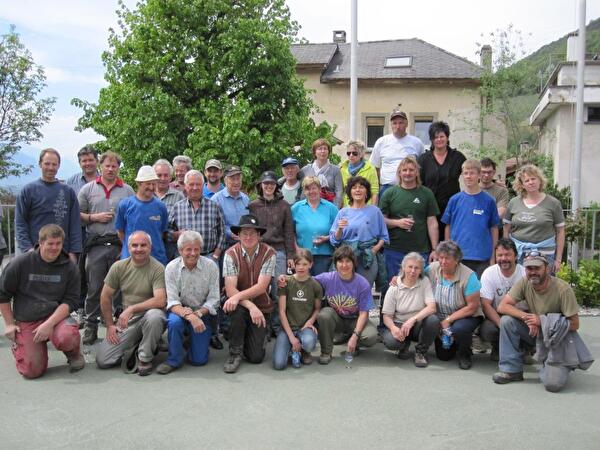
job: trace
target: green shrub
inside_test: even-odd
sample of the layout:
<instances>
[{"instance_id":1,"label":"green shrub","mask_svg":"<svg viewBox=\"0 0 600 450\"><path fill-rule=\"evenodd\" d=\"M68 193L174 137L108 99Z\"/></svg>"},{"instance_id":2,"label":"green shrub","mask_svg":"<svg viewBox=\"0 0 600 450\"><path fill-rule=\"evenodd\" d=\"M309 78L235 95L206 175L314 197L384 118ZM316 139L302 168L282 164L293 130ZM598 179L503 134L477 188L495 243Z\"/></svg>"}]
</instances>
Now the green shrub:
<instances>
[{"instance_id":1,"label":"green shrub","mask_svg":"<svg viewBox=\"0 0 600 450\"><path fill-rule=\"evenodd\" d=\"M593 260L584 260L580 262L578 271L576 272L563 263L560 270L557 274L557 276L567 282L573 287L578 303L585 306L596 307L600 306L600 262Z\"/></svg>"}]
</instances>

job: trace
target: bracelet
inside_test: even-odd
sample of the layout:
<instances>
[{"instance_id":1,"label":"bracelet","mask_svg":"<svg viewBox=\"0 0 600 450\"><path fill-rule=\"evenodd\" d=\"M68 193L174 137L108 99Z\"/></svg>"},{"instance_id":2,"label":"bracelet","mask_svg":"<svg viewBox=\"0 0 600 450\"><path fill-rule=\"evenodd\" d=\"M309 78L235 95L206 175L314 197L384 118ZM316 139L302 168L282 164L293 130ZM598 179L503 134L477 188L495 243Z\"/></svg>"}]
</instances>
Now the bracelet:
<instances>
[{"instance_id":1,"label":"bracelet","mask_svg":"<svg viewBox=\"0 0 600 450\"><path fill-rule=\"evenodd\" d=\"M360 339L360 334L355 330L353 330L352 334L356 336L356 337Z\"/></svg>"}]
</instances>

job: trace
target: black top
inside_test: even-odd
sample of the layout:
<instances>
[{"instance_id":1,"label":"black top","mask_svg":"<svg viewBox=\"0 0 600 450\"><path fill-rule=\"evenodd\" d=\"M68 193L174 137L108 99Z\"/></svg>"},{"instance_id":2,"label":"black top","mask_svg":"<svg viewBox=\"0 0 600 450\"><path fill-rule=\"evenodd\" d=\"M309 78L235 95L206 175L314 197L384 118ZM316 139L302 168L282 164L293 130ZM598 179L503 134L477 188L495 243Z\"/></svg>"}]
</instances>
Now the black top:
<instances>
[{"instance_id":1,"label":"black top","mask_svg":"<svg viewBox=\"0 0 600 450\"><path fill-rule=\"evenodd\" d=\"M442 165L438 164L433 154L433 150L428 150L417 159L420 166L420 175L423 185L432 190L434 194L442 216L450 198L455 194L460 192L459 178L461 174L462 165L466 158L461 152L448 147L448 153Z\"/></svg>"}]
</instances>

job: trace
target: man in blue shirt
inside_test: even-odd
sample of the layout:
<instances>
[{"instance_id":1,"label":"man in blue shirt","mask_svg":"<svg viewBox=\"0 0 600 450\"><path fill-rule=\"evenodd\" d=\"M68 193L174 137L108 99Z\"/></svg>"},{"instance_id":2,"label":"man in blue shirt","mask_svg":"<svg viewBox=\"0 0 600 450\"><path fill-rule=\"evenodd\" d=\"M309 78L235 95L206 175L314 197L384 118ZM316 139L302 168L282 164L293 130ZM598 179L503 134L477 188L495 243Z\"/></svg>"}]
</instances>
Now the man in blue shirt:
<instances>
[{"instance_id":1,"label":"man in blue shirt","mask_svg":"<svg viewBox=\"0 0 600 450\"><path fill-rule=\"evenodd\" d=\"M225 188L212 196L211 200L215 202L221 206L223 212L225 224L226 242L226 248L229 248L239 241L238 236L231 232L231 226L237 226L242 216L249 214L248 206L250 201L248 196L241 191L242 183L242 172L240 167L236 166L229 166L225 172Z\"/></svg>"},{"instance_id":2,"label":"man in blue shirt","mask_svg":"<svg viewBox=\"0 0 600 450\"><path fill-rule=\"evenodd\" d=\"M166 206L154 195L155 185L158 178L152 166L141 166L136 177L137 189L136 195L125 198L119 203L115 225L118 235L122 242L126 243L129 236L136 231L144 231L150 235L152 242L152 248L151 255L164 265L168 263L163 238L168 226L168 214ZM123 245L121 258L124 259L130 256L127 245Z\"/></svg>"},{"instance_id":3,"label":"man in blue shirt","mask_svg":"<svg viewBox=\"0 0 600 450\"><path fill-rule=\"evenodd\" d=\"M462 164L462 173L465 190L452 196L444 213L441 220L446 225L445 232L445 240L451 239L459 245L463 253L462 263L477 273L478 279L489 265L494 264L494 257L493 250L498 239L498 226L500 220L494 198L481 190L478 182L481 168L479 160L469 159Z\"/></svg>"},{"instance_id":4,"label":"man in blue shirt","mask_svg":"<svg viewBox=\"0 0 600 450\"><path fill-rule=\"evenodd\" d=\"M224 185L221 182L221 177L223 176L223 172L221 162L215 159L211 159L206 162L204 170L204 176L206 180L203 186L203 197L207 199L211 199L216 193L224 189Z\"/></svg>"}]
</instances>

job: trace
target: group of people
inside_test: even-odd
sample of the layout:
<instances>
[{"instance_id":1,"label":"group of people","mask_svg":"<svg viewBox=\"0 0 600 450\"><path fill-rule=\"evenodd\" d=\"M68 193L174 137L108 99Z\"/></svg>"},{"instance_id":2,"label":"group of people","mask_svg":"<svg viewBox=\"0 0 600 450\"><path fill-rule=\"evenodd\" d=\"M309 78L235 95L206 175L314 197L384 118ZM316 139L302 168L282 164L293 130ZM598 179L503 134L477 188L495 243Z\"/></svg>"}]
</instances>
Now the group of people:
<instances>
[{"instance_id":1,"label":"group of people","mask_svg":"<svg viewBox=\"0 0 600 450\"><path fill-rule=\"evenodd\" d=\"M379 339L401 359L410 359L410 341L417 342L413 358L416 367L426 367L432 343L438 360L457 359L460 369L470 369L473 334L489 342L500 369L492 379L500 384L523 379L522 362L538 336L563 330L565 347L578 327L578 307L571 287L551 275L560 265L564 244L564 218L559 201L544 193L545 179L539 168L526 164L516 175L514 186L518 195L509 201L508 189L494 179L494 161L467 159L449 144L450 129L444 121L430 126L431 149L427 152L419 139L407 133L407 114L395 109L390 116L391 132L377 141L367 162L363 142L349 141L346 160L338 167L330 163L331 145L323 138L312 143L314 161L302 168L292 155L281 162L282 177L268 170L257 179L255 200L242 191L242 169L211 158L201 171L194 168L190 157L179 155L171 162L161 159L138 170L135 190L119 178L120 156L110 150L100 155L88 145L77 153L82 171L63 183L56 179L61 154L50 148L40 153L41 178L23 188L16 204L17 245L21 253L4 270L0 284L0 308L19 372L26 378L40 377L47 368L47 341L65 353L71 371L85 367L80 345L91 345L97 340L100 321L106 326L106 336L97 347L96 360L99 369L120 365L126 371L149 375L166 329L168 358L154 370L165 375L185 364L204 365L209 360L209 347L223 349L220 333L228 340L229 354L223 371L234 374L244 359L254 364L264 361L267 339L276 335L272 361L274 369L310 364L317 340L320 346L319 364L331 362L334 344L347 342L347 354L375 345ZM542 361L542 380L548 390L560 390L574 367L586 368L593 361L581 341L574 356L561 362L553 344ZM372 285L382 294L380 328L368 318L374 306ZM82 284L85 288L83 337L71 313L79 308Z\"/></svg>"}]
</instances>

